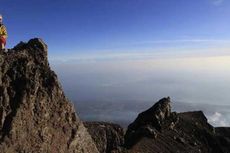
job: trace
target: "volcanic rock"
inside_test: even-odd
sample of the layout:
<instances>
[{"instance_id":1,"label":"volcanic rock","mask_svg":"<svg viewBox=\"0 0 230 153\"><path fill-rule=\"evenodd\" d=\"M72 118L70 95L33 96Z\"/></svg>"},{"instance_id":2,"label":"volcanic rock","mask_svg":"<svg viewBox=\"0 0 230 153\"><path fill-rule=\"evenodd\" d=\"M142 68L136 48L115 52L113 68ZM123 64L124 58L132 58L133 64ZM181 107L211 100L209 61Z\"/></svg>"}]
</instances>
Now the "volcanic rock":
<instances>
[{"instance_id":1,"label":"volcanic rock","mask_svg":"<svg viewBox=\"0 0 230 153\"><path fill-rule=\"evenodd\" d=\"M81 121L75 113L74 108L67 98L65 96L55 73L50 69L47 57L47 45L40 39L36 38L31 40L27 43L22 42L6 53L2 52L0 54L0 147L1 153L99 153L91 137Z\"/></svg>"},{"instance_id":2,"label":"volcanic rock","mask_svg":"<svg viewBox=\"0 0 230 153\"><path fill-rule=\"evenodd\" d=\"M229 128L215 128L210 125L202 111L187 112L183 113L179 113L171 112L171 105L170 98L163 98L149 109L139 114L135 121L128 126L128 129L125 135L125 146L128 150L129 153L194 153L226 153L230 152L230 141L229 137L230 133Z\"/></svg>"},{"instance_id":3,"label":"volcanic rock","mask_svg":"<svg viewBox=\"0 0 230 153\"><path fill-rule=\"evenodd\" d=\"M157 133L161 131L163 127L164 128L173 128L178 118L177 117L174 113L171 113L170 97L162 99L150 108L147 110L139 114L135 121L128 126L128 129L125 135L125 143L126 147L129 147L136 143L138 140L144 136L146 137L150 137L157 138Z\"/></svg>"},{"instance_id":4,"label":"volcanic rock","mask_svg":"<svg viewBox=\"0 0 230 153\"><path fill-rule=\"evenodd\" d=\"M101 153L122 153L124 152L124 148L122 148L124 144L124 132L123 128L116 124L109 123L103 122L84 122L85 127L87 128L97 146L97 147L100 152Z\"/></svg>"},{"instance_id":5,"label":"volcanic rock","mask_svg":"<svg viewBox=\"0 0 230 153\"><path fill-rule=\"evenodd\" d=\"M226 153L230 152L230 128L228 127L219 127L215 128L215 133L216 131L217 138L222 146L222 148L224 151Z\"/></svg>"}]
</instances>

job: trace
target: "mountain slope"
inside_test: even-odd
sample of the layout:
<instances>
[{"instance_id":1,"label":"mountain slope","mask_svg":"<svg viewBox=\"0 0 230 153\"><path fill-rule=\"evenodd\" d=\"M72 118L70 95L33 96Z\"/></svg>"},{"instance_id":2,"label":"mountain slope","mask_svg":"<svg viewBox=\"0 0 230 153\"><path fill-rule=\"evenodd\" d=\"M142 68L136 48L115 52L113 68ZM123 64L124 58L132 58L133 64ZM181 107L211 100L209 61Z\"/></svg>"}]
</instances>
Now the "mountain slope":
<instances>
[{"instance_id":1,"label":"mountain slope","mask_svg":"<svg viewBox=\"0 0 230 153\"><path fill-rule=\"evenodd\" d=\"M223 138L223 131L226 133L230 131L224 130L219 130L219 134L215 133L215 128L208 123L206 118L202 111L198 111L181 113L171 112L171 103L170 98L163 98L149 109L139 114L135 121L129 125L128 129L125 136L125 146L129 151L131 153L175 153L226 153L230 151L229 147L225 147L230 145L229 141L226 141L225 140L225 145L221 140L220 142L220 137ZM227 135L225 138L227 140Z\"/></svg>"},{"instance_id":2,"label":"mountain slope","mask_svg":"<svg viewBox=\"0 0 230 153\"><path fill-rule=\"evenodd\" d=\"M2 153L20 152L27 153L58 153L56 152L63 153L97 153L98 151L95 145L83 124L76 114L72 105L65 96L55 73L50 69L47 57L47 45L40 39L31 39L28 43L21 43L6 53L0 53L0 131L0 149Z\"/></svg>"}]
</instances>

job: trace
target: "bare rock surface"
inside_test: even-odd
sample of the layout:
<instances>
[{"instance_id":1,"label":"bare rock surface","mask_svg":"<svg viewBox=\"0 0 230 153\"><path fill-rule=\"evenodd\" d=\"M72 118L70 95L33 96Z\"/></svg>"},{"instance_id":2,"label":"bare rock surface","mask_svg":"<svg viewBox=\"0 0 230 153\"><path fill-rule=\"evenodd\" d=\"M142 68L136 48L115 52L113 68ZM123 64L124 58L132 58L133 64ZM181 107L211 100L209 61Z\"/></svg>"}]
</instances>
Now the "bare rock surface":
<instances>
[{"instance_id":1,"label":"bare rock surface","mask_svg":"<svg viewBox=\"0 0 230 153\"><path fill-rule=\"evenodd\" d=\"M124 148L122 148L124 143L124 131L122 127L116 124L103 122L84 122L84 124L88 130L96 144L98 149L100 152L101 153L122 153L124 152Z\"/></svg>"},{"instance_id":2,"label":"bare rock surface","mask_svg":"<svg viewBox=\"0 0 230 153\"><path fill-rule=\"evenodd\" d=\"M217 127L216 129L215 127L215 132L217 136L217 138L221 144L224 151L226 153L230 152L230 127Z\"/></svg>"},{"instance_id":3,"label":"bare rock surface","mask_svg":"<svg viewBox=\"0 0 230 153\"><path fill-rule=\"evenodd\" d=\"M229 136L230 134L229 128L215 128L210 125L202 111L197 111L181 113L171 112L171 103L170 98L163 98L149 109L139 114L135 121L128 126L128 129L125 135L125 146L128 150L129 153L226 153L230 152L229 146L230 146Z\"/></svg>"},{"instance_id":4,"label":"bare rock surface","mask_svg":"<svg viewBox=\"0 0 230 153\"><path fill-rule=\"evenodd\" d=\"M97 148L82 122L75 113L74 108L65 96L55 73L50 69L47 57L47 45L40 39L31 39L27 44L22 42L6 53L1 51L0 56L0 149L1 153L98 153Z\"/></svg>"},{"instance_id":5,"label":"bare rock surface","mask_svg":"<svg viewBox=\"0 0 230 153\"><path fill-rule=\"evenodd\" d=\"M135 121L129 125L125 136L125 146L129 148L141 139L142 137L157 138L159 132L165 129L170 128L175 128L171 126L176 124L174 123L177 122L178 118L177 117L174 113L171 113L170 97L166 98L164 98L145 111L139 114Z\"/></svg>"}]
</instances>

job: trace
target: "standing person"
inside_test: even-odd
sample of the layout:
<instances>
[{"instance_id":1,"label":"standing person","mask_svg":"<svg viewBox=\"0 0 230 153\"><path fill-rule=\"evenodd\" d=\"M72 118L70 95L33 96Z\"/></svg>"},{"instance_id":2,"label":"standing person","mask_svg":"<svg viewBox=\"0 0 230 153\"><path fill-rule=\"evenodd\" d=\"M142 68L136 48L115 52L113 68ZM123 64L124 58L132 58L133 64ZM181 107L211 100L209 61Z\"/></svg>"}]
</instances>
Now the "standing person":
<instances>
[{"instance_id":1,"label":"standing person","mask_svg":"<svg viewBox=\"0 0 230 153\"><path fill-rule=\"evenodd\" d=\"M3 18L1 14L0 15L0 49L5 49L6 42L7 36L7 31L5 25L3 25Z\"/></svg>"}]
</instances>

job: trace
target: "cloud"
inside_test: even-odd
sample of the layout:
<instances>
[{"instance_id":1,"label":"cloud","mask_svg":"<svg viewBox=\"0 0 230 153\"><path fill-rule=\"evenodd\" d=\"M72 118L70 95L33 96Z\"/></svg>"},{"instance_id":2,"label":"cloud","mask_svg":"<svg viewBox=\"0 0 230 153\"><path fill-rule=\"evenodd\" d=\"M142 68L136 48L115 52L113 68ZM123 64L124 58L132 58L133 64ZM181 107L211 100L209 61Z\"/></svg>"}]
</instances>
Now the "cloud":
<instances>
[{"instance_id":1,"label":"cloud","mask_svg":"<svg viewBox=\"0 0 230 153\"><path fill-rule=\"evenodd\" d=\"M94 50L87 52L79 52L75 51L75 53L71 54L67 54L63 52L59 54L49 54L49 61L54 62L64 63L68 62L75 62L73 61L82 62L86 61L89 62L101 61L122 60L135 60L163 58L170 57L170 58L174 57L186 57L190 56L195 57L206 56L221 56L230 55L229 51L230 49L230 39L202 39L196 38L198 39L185 39L163 40L153 40L141 41L129 43L124 42L124 44L119 44L121 48L117 50L116 48L105 49L99 50ZM128 46L132 49L127 49L126 47L122 48L123 46Z\"/></svg>"},{"instance_id":2,"label":"cloud","mask_svg":"<svg viewBox=\"0 0 230 153\"><path fill-rule=\"evenodd\" d=\"M132 43L136 45L139 44L163 44L178 43L229 43L230 41L229 39L175 39L173 40L159 40L147 41L143 41ZM216 1L211 3L218 5L222 3L224 1L222 0L216 0ZM219 2L220 1L222 2Z\"/></svg>"},{"instance_id":3,"label":"cloud","mask_svg":"<svg viewBox=\"0 0 230 153\"><path fill-rule=\"evenodd\" d=\"M215 126L215 125L222 126L227 126L228 124L228 123L225 117L223 116L225 115L220 114L222 113L216 112L212 115L207 117L209 118L208 119L209 123L210 123Z\"/></svg>"},{"instance_id":4,"label":"cloud","mask_svg":"<svg viewBox=\"0 0 230 153\"><path fill-rule=\"evenodd\" d=\"M211 0L212 4L218 6L222 4L223 4L224 0Z\"/></svg>"},{"instance_id":5,"label":"cloud","mask_svg":"<svg viewBox=\"0 0 230 153\"><path fill-rule=\"evenodd\" d=\"M68 64L66 63L72 64L88 62L111 61L138 61L143 60L164 59L169 59L184 58L188 58L213 57L226 57L229 59L230 54L229 50L230 50L229 46L224 47L220 47L216 46L218 47L197 48L180 48L178 49L174 48L152 49L140 51L136 51L110 52L112 51L104 52L100 52L82 53L67 55L59 56L61 55L55 56L50 56L49 59L50 63L55 64Z\"/></svg>"}]
</instances>

